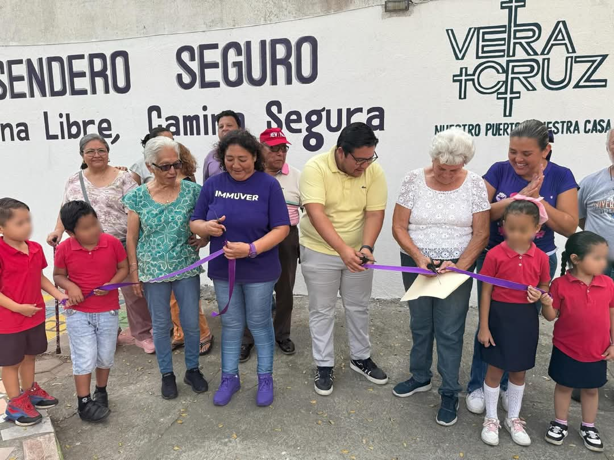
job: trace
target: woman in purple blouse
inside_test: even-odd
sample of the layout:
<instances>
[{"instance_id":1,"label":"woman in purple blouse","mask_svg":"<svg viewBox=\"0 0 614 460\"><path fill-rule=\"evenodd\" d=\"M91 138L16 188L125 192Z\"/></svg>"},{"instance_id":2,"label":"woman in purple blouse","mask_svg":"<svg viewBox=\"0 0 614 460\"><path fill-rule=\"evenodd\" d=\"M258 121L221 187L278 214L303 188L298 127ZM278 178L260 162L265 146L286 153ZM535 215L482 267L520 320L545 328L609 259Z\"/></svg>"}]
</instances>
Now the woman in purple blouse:
<instances>
[{"instance_id":1,"label":"woman in purple blouse","mask_svg":"<svg viewBox=\"0 0 614 460\"><path fill-rule=\"evenodd\" d=\"M490 214L491 222L490 237L486 252L504 241L502 218L505 209L512 200L512 196L519 194L535 198L541 198L548 214L548 221L537 235L535 241L536 246L549 256L550 264L550 277L554 276L557 266L557 255L555 241L555 233L568 237L575 232L579 224L578 209L578 186L572 172L568 169L551 162L553 135L542 121L534 120L526 120L515 127L510 136L508 155L508 160L493 164L484 177L489 198L492 204ZM470 381L468 383L466 404L469 411L480 415L485 409L483 386L487 365L482 361L476 335ZM503 406L507 409L507 373L501 383ZM485 251L477 261L477 271L481 269L485 256ZM481 296L481 283L478 281L478 300Z\"/></svg>"}]
</instances>

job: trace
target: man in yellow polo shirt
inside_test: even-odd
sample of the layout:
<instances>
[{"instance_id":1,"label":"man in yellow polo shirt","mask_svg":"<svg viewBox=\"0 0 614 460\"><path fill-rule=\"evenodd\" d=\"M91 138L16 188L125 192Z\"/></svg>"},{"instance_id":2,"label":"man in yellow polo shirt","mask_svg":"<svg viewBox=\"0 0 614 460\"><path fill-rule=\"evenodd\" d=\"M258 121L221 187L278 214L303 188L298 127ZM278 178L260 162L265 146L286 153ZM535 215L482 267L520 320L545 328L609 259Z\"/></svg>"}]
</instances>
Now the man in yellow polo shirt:
<instances>
[{"instance_id":1,"label":"man in yellow polo shirt","mask_svg":"<svg viewBox=\"0 0 614 460\"><path fill-rule=\"evenodd\" d=\"M345 310L350 348L351 368L376 384L386 384L389 378L371 359L371 345L369 337L369 317L368 306L372 290L373 270L365 270L364 263L372 263L375 243L382 227L387 199L387 187L383 170L377 163L376 147L378 140L371 128L363 123L352 123L342 130L336 145L331 151L313 157L306 165L301 176L300 185L301 200L307 212L301 221L301 265L309 296L310 328L312 339L312 350L317 369L315 380L315 392L325 397L333 392L334 347L333 339L335 310L338 292L340 293Z\"/></svg>"}]
</instances>

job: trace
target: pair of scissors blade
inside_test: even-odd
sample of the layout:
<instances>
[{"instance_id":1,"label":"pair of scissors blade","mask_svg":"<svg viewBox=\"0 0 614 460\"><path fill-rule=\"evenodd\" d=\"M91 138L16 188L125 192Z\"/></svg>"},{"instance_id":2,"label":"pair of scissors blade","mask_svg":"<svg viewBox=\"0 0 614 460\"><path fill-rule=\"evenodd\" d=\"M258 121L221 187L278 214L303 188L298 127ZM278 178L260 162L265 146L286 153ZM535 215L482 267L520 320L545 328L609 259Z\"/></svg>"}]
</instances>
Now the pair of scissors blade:
<instances>
[{"instance_id":1,"label":"pair of scissors blade","mask_svg":"<svg viewBox=\"0 0 614 460\"><path fill-rule=\"evenodd\" d=\"M440 276L434 263L432 259L431 257L430 262L427 266L428 269L434 273L437 280L438 280L439 284L441 284L441 280L439 279L439 275Z\"/></svg>"}]
</instances>

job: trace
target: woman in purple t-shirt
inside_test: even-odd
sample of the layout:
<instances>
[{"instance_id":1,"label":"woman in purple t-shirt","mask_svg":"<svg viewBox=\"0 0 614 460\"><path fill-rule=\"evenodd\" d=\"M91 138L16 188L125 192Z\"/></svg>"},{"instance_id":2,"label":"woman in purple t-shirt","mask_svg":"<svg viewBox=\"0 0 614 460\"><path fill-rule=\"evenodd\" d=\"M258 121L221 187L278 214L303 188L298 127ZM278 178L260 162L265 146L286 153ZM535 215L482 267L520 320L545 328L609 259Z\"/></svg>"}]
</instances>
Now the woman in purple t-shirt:
<instances>
[{"instance_id":1,"label":"woman in purple t-shirt","mask_svg":"<svg viewBox=\"0 0 614 460\"><path fill-rule=\"evenodd\" d=\"M214 397L214 404L222 406L229 403L234 393L240 389L238 370L241 343L246 322L253 336L258 355L258 380L257 405L268 406L273 402L273 385L272 374L275 339L271 311L271 300L274 288L281 272L277 247L288 235L290 222L287 208L281 187L276 179L264 172L264 163L259 142L247 131L237 130L227 134L218 144L218 154L223 173L210 178L206 181L195 208L190 227L193 232L203 238L211 238L211 253L223 248L226 257L217 258L209 263L209 277L213 280L218 306L223 309L229 297L228 259L236 259L236 282L231 302L226 313L222 315L222 374L220 386Z\"/></svg>"},{"instance_id":2,"label":"woman in purple t-shirt","mask_svg":"<svg viewBox=\"0 0 614 460\"><path fill-rule=\"evenodd\" d=\"M553 277L557 266L555 232L567 237L576 232L579 221L578 214L578 185L571 171L550 161L553 136L545 124L537 120L526 120L518 125L511 133L507 161L495 163L488 171L484 177L491 205L491 223L489 243L486 252L504 241L502 218L505 209L510 203L513 195L519 194L536 198L543 197L543 203L548 214L548 221L537 235L535 241L536 246L550 256L550 276ZM480 350L476 335L470 381L468 383L466 403L469 411L480 414L485 410L483 387L487 365L481 360ZM507 373L500 384L503 391L503 405L506 407ZM481 269L485 256L485 251L477 261L477 272ZM481 297L481 283L478 281L478 301Z\"/></svg>"}]
</instances>

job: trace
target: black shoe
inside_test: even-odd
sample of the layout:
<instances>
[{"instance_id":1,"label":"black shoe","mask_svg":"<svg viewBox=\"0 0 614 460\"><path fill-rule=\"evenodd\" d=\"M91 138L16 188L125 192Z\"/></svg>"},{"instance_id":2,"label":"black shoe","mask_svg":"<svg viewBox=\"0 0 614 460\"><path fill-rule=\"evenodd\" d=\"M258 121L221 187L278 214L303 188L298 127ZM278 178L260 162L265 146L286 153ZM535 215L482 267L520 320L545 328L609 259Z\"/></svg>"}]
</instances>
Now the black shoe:
<instances>
[{"instance_id":1,"label":"black shoe","mask_svg":"<svg viewBox=\"0 0 614 460\"><path fill-rule=\"evenodd\" d=\"M81 420L95 423L100 422L108 417L111 411L96 401L90 399L85 405L82 409L78 410L78 413L81 419Z\"/></svg>"},{"instance_id":2,"label":"black shoe","mask_svg":"<svg viewBox=\"0 0 614 460\"><path fill-rule=\"evenodd\" d=\"M457 413L459 406L459 401L457 395L447 394L442 394L441 399L441 405L436 418L436 422L440 425L445 426L451 426L455 424L458 420Z\"/></svg>"},{"instance_id":3,"label":"black shoe","mask_svg":"<svg viewBox=\"0 0 614 460\"><path fill-rule=\"evenodd\" d=\"M95 391L92 399L102 406L108 408L109 406L108 394L107 392L101 393L97 388Z\"/></svg>"},{"instance_id":4,"label":"black shoe","mask_svg":"<svg viewBox=\"0 0 614 460\"><path fill-rule=\"evenodd\" d=\"M559 423L555 421L551 421L549 429L545 436L545 440L549 443L556 445L562 445L564 440L568 434L568 426Z\"/></svg>"},{"instance_id":5,"label":"black shoe","mask_svg":"<svg viewBox=\"0 0 614 460\"><path fill-rule=\"evenodd\" d=\"M276 341L279 347L282 352L283 353L287 355L292 355L296 353L295 345L292 341L292 340L288 338L280 341Z\"/></svg>"},{"instance_id":6,"label":"black shoe","mask_svg":"<svg viewBox=\"0 0 614 460\"><path fill-rule=\"evenodd\" d=\"M572 400L580 403L581 401L581 390L579 389L573 389L572 392L571 398Z\"/></svg>"},{"instance_id":7,"label":"black shoe","mask_svg":"<svg viewBox=\"0 0 614 460\"><path fill-rule=\"evenodd\" d=\"M333 393L333 387L334 373L332 367L318 367L316 373L314 381L315 392L322 396L327 396Z\"/></svg>"},{"instance_id":8,"label":"black shoe","mask_svg":"<svg viewBox=\"0 0 614 460\"><path fill-rule=\"evenodd\" d=\"M248 361L250 358L251 351L254 346L254 344L242 344L241 347L239 361L240 363L244 363Z\"/></svg>"},{"instance_id":9,"label":"black shoe","mask_svg":"<svg viewBox=\"0 0 614 460\"><path fill-rule=\"evenodd\" d=\"M371 359L372 358L368 358L364 360L351 360L350 366L352 370L356 371L364 376L370 381L376 384L382 385L388 383L388 378L384 371L379 368Z\"/></svg>"},{"instance_id":10,"label":"black shoe","mask_svg":"<svg viewBox=\"0 0 614 460\"><path fill-rule=\"evenodd\" d=\"M184 378L184 383L192 387L193 391L196 393L205 393L208 389L208 384L203 375L201 371L197 368L186 371Z\"/></svg>"},{"instance_id":11,"label":"black shoe","mask_svg":"<svg viewBox=\"0 0 614 460\"><path fill-rule=\"evenodd\" d=\"M162 383L161 392L163 399L175 399L178 395L178 391L176 383L176 378L173 372L162 375Z\"/></svg>"},{"instance_id":12,"label":"black shoe","mask_svg":"<svg viewBox=\"0 0 614 460\"><path fill-rule=\"evenodd\" d=\"M589 427L582 425L580 429L580 435L584 442L585 447L590 450L594 452L603 452L604 448L603 444L599 435L598 430L594 427Z\"/></svg>"}]
</instances>

